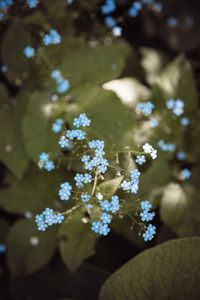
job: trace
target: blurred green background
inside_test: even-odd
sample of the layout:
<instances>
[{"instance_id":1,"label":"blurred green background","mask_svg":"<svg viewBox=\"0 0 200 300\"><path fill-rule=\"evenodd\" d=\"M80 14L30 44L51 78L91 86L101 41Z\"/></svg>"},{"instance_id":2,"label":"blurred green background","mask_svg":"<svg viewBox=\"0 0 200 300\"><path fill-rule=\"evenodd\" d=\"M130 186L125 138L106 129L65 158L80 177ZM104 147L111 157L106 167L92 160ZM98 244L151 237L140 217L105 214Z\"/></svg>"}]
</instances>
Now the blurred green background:
<instances>
[{"instance_id":1,"label":"blurred green background","mask_svg":"<svg viewBox=\"0 0 200 300\"><path fill-rule=\"evenodd\" d=\"M30 300L99 299L104 300L137 299L200 299L200 237L199 155L200 151L199 97L200 81L200 19L198 1L160 1L163 10L158 10L152 3L145 5L136 18L129 15L134 1L116 0L114 10L106 15L101 11L105 1L83 0L66 1L62 0L40 0L36 8L30 9L25 1L19 0L13 3L0 22L0 205L0 300ZM68 180L80 169L80 165L71 161L69 152L67 161L52 173L46 173L38 169L38 155L43 151L57 151L58 137L50 130L55 118L62 117L69 127L73 117L84 111L93 121L89 136L104 139L107 146L107 157L111 158L111 147L121 150L128 145L137 150L138 145L148 142L158 149L158 159L143 166L139 193L135 199L150 199L156 212L157 237L151 242L146 244L138 234L137 228L131 231L131 221L126 217L114 220L111 233L105 238L92 237L89 227L81 221L81 216L77 214L69 223L54 227L42 234L37 231L33 218L46 207L62 210L69 206L59 202L57 195L60 182ZM171 98L185 100L185 115L191 123L185 128L166 108L165 101ZM151 99L155 105L155 116L160 125L152 129L148 119L139 117L135 109L136 103ZM70 89L65 94L58 95L55 82L51 77L51 72L57 68L70 82ZM52 28L56 28L63 40L60 44L46 47L42 43L42 36ZM170 152L161 151L157 144L160 140L175 144L177 150ZM109 14L121 29L120 37L106 24L105 19ZM24 57L23 50L28 44L36 49L36 56L31 59ZM191 170L191 178L185 181L180 172L185 168ZM176 154L181 151L186 152L186 159L179 161ZM169 18L175 18L175 25L169 25ZM120 158L125 164L127 156Z\"/></svg>"}]
</instances>

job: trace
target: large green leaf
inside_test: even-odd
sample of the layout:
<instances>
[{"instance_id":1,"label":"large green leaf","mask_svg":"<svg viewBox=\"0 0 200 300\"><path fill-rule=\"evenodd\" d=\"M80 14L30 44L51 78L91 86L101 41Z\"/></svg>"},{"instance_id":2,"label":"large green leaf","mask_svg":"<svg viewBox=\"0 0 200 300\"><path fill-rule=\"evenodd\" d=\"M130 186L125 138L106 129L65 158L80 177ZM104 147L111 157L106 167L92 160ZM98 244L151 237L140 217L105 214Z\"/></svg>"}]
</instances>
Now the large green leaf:
<instances>
[{"instance_id":1,"label":"large green leaf","mask_svg":"<svg viewBox=\"0 0 200 300\"><path fill-rule=\"evenodd\" d=\"M15 79L16 83L20 85L20 83L19 79L23 79L27 77L28 73L28 61L25 57L23 53L23 49L27 46L30 45L30 38L28 33L25 29L21 21L17 19L13 19L13 20L7 30L3 38L1 50L2 60L4 64L8 67L8 76L11 80Z\"/></svg>"},{"instance_id":2,"label":"large green leaf","mask_svg":"<svg viewBox=\"0 0 200 300\"><path fill-rule=\"evenodd\" d=\"M42 92L38 91L33 93L30 97L28 104L26 113L23 118L22 125L24 141L27 152L32 160L37 161L39 154L43 151L48 151L46 152L52 151L58 149L58 136L51 131L53 104L50 100L48 92Z\"/></svg>"},{"instance_id":3,"label":"large green leaf","mask_svg":"<svg viewBox=\"0 0 200 300\"><path fill-rule=\"evenodd\" d=\"M168 226L179 235L183 237L187 236L200 235L200 218L199 214L200 206L200 200L199 193L196 192L193 187L187 184L183 186L175 183L171 183L165 188L163 196L161 200L161 217L164 222Z\"/></svg>"},{"instance_id":4,"label":"large green leaf","mask_svg":"<svg viewBox=\"0 0 200 300\"><path fill-rule=\"evenodd\" d=\"M36 226L35 222L28 220L23 219L16 222L11 229L8 236L7 241L7 254L8 264L11 272L13 276L19 276L23 275L30 274L38 270L47 264L52 257L56 248L56 227L49 228L45 233L38 232Z\"/></svg>"},{"instance_id":5,"label":"large green leaf","mask_svg":"<svg viewBox=\"0 0 200 300\"><path fill-rule=\"evenodd\" d=\"M70 270L70 271L74 272L80 266L83 261L89 257L94 254L94 248L96 240L96 236L92 232L89 224L84 224L82 221L82 214L78 212L75 214L64 223L60 226L59 235L59 245L61 256L64 262Z\"/></svg>"},{"instance_id":6,"label":"large green leaf","mask_svg":"<svg viewBox=\"0 0 200 300\"><path fill-rule=\"evenodd\" d=\"M153 99L157 97L157 102L158 106L165 105L163 101L171 98L179 98L184 100L186 105L185 110L186 114L193 113L197 107L197 98L198 96L194 78L192 67L189 61L182 55L180 55L168 65L157 79L153 91Z\"/></svg>"},{"instance_id":7,"label":"large green leaf","mask_svg":"<svg viewBox=\"0 0 200 300\"><path fill-rule=\"evenodd\" d=\"M3 89L2 92L4 104L0 112L0 123L1 127L0 136L1 141L0 154L0 159L16 177L21 178L28 164L28 157L25 150L23 143L21 128L21 120L23 113L23 103L19 103L18 107L10 107L8 95L6 93L5 89Z\"/></svg>"},{"instance_id":8,"label":"large green leaf","mask_svg":"<svg viewBox=\"0 0 200 300\"><path fill-rule=\"evenodd\" d=\"M79 95L76 100L77 108L77 114L80 112L84 112L91 118L92 122L89 131L89 137L94 138L98 138L103 139L106 143L107 151L112 152L112 148L115 153L115 149L122 150L126 146L132 147L133 145L132 128L133 130L133 120L131 112L128 108L121 103L121 102L112 92L106 91L98 87L94 87L87 90Z\"/></svg>"},{"instance_id":9,"label":"large green leaf","mask_svg":"<svg viewBox=\"0 0 200 300\"><path fill-rule=\"evenodd\" d=\"M45 56L48 61L49 66L53 69L59 69L64 77L69 79L71 83L72 88L81 86L85 85L89 86L93 84L99 84L115 78L119 76L124 66L124 64L127 54L131 51L127 44L118 40L112 42L108 44L104 44L100 42L90 44L81 39L76 38L67 36L62 38L62 44L52 47L47 47L45 50L45 54L40 53Z\"/></svg>"},{"instance_id":10,"label":"large green leaf","mask_svg":"<svg viewBox=\"0 0 200 300\"><path fill-rule=\"evenodd\" d=\"M161 300L174 299L178 300L187 299L198 300L200 297L200 288L199 290L200 275L199 271L200 265L200 254L199 250L200 244L200 238L187 238L185 239L178 239L167 242L161 245L143 252L131 260L111 276L105 283L100 294L100 300L150 300L148 299Z\"/></svg>"},{"instance_id":11,"label":"large green leaf","mask_svg":"<svg viewBox=\"0 0 200 300\"><path fill-rule=\"evenodd\" d=\"M39 169L30 169L25 173L25 177L23 181L13 183L11 187L1 189L0 194L0 207L8 212L18 214L23 214L27 212L38 213L46 207L50 207L57 208L59 211L61 207L61 201L57 201L58 197L57 195L60 183L66 179L66 175L64 178L63 174L55 171L50 174L44 171L40 171Z\"/></svg>"}]
</instances>

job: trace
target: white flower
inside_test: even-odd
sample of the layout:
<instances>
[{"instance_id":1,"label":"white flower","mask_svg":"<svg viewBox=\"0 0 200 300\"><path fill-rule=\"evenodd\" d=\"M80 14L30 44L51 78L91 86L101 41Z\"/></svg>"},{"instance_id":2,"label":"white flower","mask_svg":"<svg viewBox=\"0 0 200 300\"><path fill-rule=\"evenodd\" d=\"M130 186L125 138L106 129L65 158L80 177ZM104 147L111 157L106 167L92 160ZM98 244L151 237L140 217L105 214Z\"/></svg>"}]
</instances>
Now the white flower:
<instances>
[{"instance_id":1,"label":"white flower","mask_svg":"<svg viewBox=\"0 0 200 300\"><path fill-rule=\"evenodd\" d=\"M150 154L150 156L153 158L151 159L156 159L157 157L157 150L153 148L150 144L146 143L143 145L143 148L144 152Z\"/></svg>"},{"instance_id":2,"label":"white flower","mask_svg":"<svg viewBox=\"0 0 200 300\"><path fill-rule=\"evenodd\" d=\"M151 153L150 156L151 154L152 159L156 159L157 157L157 150L154 149Z\"/></svg>"},{"instance_id":3,"label":"white flower","mask_svg":"<svg viewBox=\"0 0 200 300\"><path fill-rule=\"evenodd\" d=\"M143 149L145 153L149 153L149 154L154 150L152 146L150 144L146 143L143 145Z\"/></svg>"},{"instance_id":4,"label":"white flower","mask_svg":"<svg viewBox=\"0 0 200 300\"><path fill-rule=\"evenodd\" d=\"M96 194L96 198L99 200L102 200L103 198L103 196L100 192Z\"/></svg>"}]
</instances>

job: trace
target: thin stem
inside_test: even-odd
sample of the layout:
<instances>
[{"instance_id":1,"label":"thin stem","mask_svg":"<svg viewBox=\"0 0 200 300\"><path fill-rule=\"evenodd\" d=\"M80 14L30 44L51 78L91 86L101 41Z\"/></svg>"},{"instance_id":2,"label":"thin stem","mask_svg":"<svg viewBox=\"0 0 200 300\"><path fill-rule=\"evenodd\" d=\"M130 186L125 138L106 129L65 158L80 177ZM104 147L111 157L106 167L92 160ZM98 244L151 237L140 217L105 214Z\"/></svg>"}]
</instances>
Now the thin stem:
<instances>
[{"instance_id":1,"label":"thin stem","mask_svg":"<svg viewBox=\"0 0 200 300\"><path fill-rule=\"evenodd\" d=\"M95 176L94 183L92 191L91 196L93 196L97 185L98 178L98 174L96 171Z\"/></svg>"},{"instance_id":2,"label":"thin stem","mask_svg":"<svg viewBox=\"0 0 200 300\"><path fill-rule=\"evenodd\" d=\"M68 211L63 212L62 215L68 215L72 213L74 211L75 211L83 206L83 204L79 204L72 207L73 208L66 210Z\"/></svg>"}]
</instances>

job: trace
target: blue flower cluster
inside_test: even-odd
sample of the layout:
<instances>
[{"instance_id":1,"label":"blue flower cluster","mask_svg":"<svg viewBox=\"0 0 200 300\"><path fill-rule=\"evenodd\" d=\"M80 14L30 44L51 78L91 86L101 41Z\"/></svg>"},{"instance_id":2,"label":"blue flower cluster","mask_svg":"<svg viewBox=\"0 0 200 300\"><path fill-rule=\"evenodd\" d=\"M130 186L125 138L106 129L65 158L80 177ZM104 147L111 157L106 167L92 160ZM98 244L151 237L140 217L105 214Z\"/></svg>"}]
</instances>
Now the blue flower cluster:
<instances>
[{"instance_id":1,"label":"blue flower cluster","mask_svg":"<svg viewBox=\"0 0 200 300\"><path fill-rule=\"evenodd\" d=\"M154 237L156 233L156 227L151 224L149 224L144 234L143 235L144 241L151 241Z\"/></svg>"},{"instance_id":2,"label":"blue flower cluster","mask_svg":"<svg viewBox=\"0 0 200 300\"><path fill-rule=\"evenodd\" d=\"M94 150L94 154L93 156L89 155L84 155L82 158L82 162L84 163L84 167L86 171L87 170L91 171L96 168L99 174L100 173L105 173L109 164L107 159L105 159L105 153L104 148L105 146L104 141L100 140L93 140L88 143L89 149Z\"/></svg>"},{"instance_id":3,"label":"blue flower cluster","mask_svg":"<svg viewBox=\"0 0 200 300\"><path fill-rule=\"evenodd\" d=\"M163 140L160 140L158 143L158 145L162 151L167 152L174 152L176 149L176 145L172 143L167 143Z\"/></svg>"},{"instance_id":4,"label":"blue flower cluster","mask_svg":"<svg viewBox=\"0 0 200 300\"><path fill-rule=\"evenodd\" d=\"M49 155L45 152L44 152L40 154L39 157L39 163L38 163L40 167L45 169L45 170L49 172L55 169L55 165L53 161L49 160Z\"/></svg>"},{"instance_id":5,"label":"blue flower cluster","mask_svg":"<svg viewBox=\"0 0 200 300\"><path fill-rule=\"evenodd\" d=\"M84 127L89 127L91 123L91 121L87 116L85 113L80 114L77 118L75 118L73 122L73 126L77 128Z\"/></svg>"},{"instance_id":6,"label":"blue flower cluster","mask_svg":"<svg viewBox=\"0 0 200 300\"><path fill-rule=\"evenodd\" d=\"M51 45L60 44L61 42L61 37L55 29L51 29L49 33L46 33L43 37L43 42L45 46L47 46L53 44Z\"/></svg>"},{"instance_id":7,"label":"blue flower cluster","mask_svg":"<svg viewBox=\"0 0 200 300\"><path fill-rule=\"evenodd\" d=\"M144 5L150 5L153 10L158 13L160 13L163 9L163 5L160 3L158 3L153 0L143 0L139 1L134 1L132 5L129 10L129 14L131 17L135 17L138 16L139 13L142 9Z\"/></svg>"},{"instance_id":8,"label":"blue flower cluster","mask_svg":"<svg viewBox=\"0 0 200 300\"><path fill-rule=\"evenodd\" d=\"M67 130L66 135L66 137L70 140L78 139L77 140L79 141L84 140L86 136L86 133L82 130L76 129L78 130L71 129L73 130Z\"/></svg>"},{"instance_id":9,"label":"blue flower cluster","mask_svg":"<svg viewBox=\"0 0 200 300\"><path fill-rule=\"evenodd\" d=\"M35 56L35 49L33 47L29 46L25 47L23 51L24 55L28 58L31 58Z\"/></svg>"},{"instance_id":10,"label":"blue flower cluster","mask_svg":"<svg viewBox=\"0 0 200 300\"><path fill-rule=\"evenodd\" d=\"M81 188L85 185L83 184L91 183L92 181L92 176L90 174L84 173L86 174L77 173L74 178L75 182L76 180L76 186L79 188Z\"/></svg>"},{"instance_id":11,"label":"blue flower cluster","mask_svg":"<svg viewBox=\"0 0 200 300\"><path fill-rule=\"evenodd\" d=\"M2 243L0 243L0 253L5 253L6 251L6 245Z\"/></svg>"},{"instance_id":12,"label":"blue flower cluster","mask_svg":"<svg viewBox=\"0 0 200 300\"><path fill-rule=\"evenodd\" d=\"M52 130L54 133L58 133L61 132L63 124L64 124L64 120L60 118L58 119L56 119L53 124L52 126Z\"/></svg>"},{"instance_id":13,"label":"blue flower cluster","mask_svg":"<svg viewBox=\"0 0 200 300\"><path fill-rule=\"evenodd\" d=\"M119 198L117 195L115 195L111 197L111 201L105 200L101 200L100 202L100 206L102 210L108 212L115 213L120 209Z\"/></svg>"},{"instance_id":14,"label":"blue flower cluster","mask_svg":"<svg viewBox=\"0 0 200 300\"><path fill-rule=\"evenodd\" d=\"M181 170L181 176L183 180L187 180L190 179L192 173L191 172L188 168L183 168L185 169Z\"/></svg>"},{"instance_id":15,"label":"blue flower cluster","mask_svg":"<svg viewBox=\"0 0 200 300\"><path fill-rule=\"evenodd\" d=\"M39 3L38 0L27 0L27 5L28 3L29 8L33 8L37 7L38 3Z\"/></svg>"},{"instance_id":16,"label":"blue flower cluster","mask_svg":"<svg viewBox=\"0 0 200 300\"><path fill-rule=\"evenodd\" d=\"M59 70L53 70L51 74L51 76L56 82L56 90L58 94L61 94L65 93L69 90L70 86L69 80L63 78Z\"/></svg>"},{"instance_id":17,"label":"blue flower cluster","mask_svg":"<svg viewBox=\"0 0 200 300\"><path fill-rule=\"evenodd\" d=\"M150 115L152 112L155 106L154 105L151 101L146 101L148 102L141 102L136 105L136 109L140 112L144 114L146 116Z\"/></svg>"},{"instance_id":18,"label":"blue flower cluster","mask_svg":"<svg viewBox=\"0 0 200 300\"><path fill-rule=\"evenodd\" d=\"M174 99L170 99L166 101L166 105L167 109L172 110L175 115L178 116L182 115L184 112L184 107L185 105L183 100L179 99L175 100Z\"/></svg>"},{"instance_id":19,"label":"blue flower cluster","mask_svg":"<svg viewBox=\"0 0 200 300\"><path fill-rule=\"evenodd\" d=\"M141 209L144 210L140 213L140 217L143 222L148 222L152 220L153 220L154 216L155 216L155 212L149 212L152 207L151 203L147 200L146 201L142 201L141 204Z\"/></svg>"},{"instance_id":20,"label":"blue flower cluster","mask_svg":"<svg viewBox=\"0 0 200 300\"><path fill-rule=\"evenodd\" d=\"M141 202L141 209L144 210L140 213L140 217L142 221L147 222L151 221L154 217L155 216L155 212L149 212L152 207L151 203L147 200ZM153 239L156 232L156 227L151 224L150 223L146 229L145 233L143 235L144 241L151 241Z\"/></svg>"},{"instance_id":21,"label":"blue flower cluster","mask_svg":"<svg viewBox=\"0 0 200 300\"><path fill-rule=\"evenodd\" d=\"M107 200L100 200L100 206L103 212L102 213L100 217L100 221L94 222L92 222L91 230L101 235L106 236L110 231L110 229L108 225L109 224L111 223L112 217L111 213L113 214L119 211L120 207L119 201L119 197L116 195L115 195L111 197L111 201Z\"/></svg>"},{"instance_id":22,"label":"blue flower cluster","mask_svg":"<svg viewBox=\"0 0 200 300\"><path fill-rule=\"evenodd\" d=\"M144 155L137 155L135 161L137 164L141 165L145 163L146 161L146 159Z\"/></svg>"},{"instance_id":23,"label":"blue flower cluster","mask_svg":"<svg viewBox=\"0 0 200 300\"><path fill-rule=\"evenodd\" d=\"M61 184L60 187L59 194L60 200L64 201L68 201L71 195L72 187L68 182L65 182Z\"/></svg>"},{"instance_id":24,"label":"blue flower cluster","mask_svg":"<svg viewBox=\"0 0 200 300\"><path fill-rule=\"evenodd\" d=\"M35 221L37 225L38 230L41 231L45 231L47 228L48 227L55 224L61 224L64 219L64 216L60 213L56 213L52 210L54 209L46 208L43 212L35 217Z\"/></svg>"},{"instance_id":25,"label":"blue flower cluster","mask_svg":"<svg viewBox=\"0 0 200 300\"><path fill-rule=\"evenodd\" d=\"M129 192L134 193L136 194L138 192L139 186L139 178L141 174L138 169L133 169L130 173L130 180L128 181L129 180L124 180L121 184L121 188L125 191L131 193Z\"/></svg>"}]
</instances>

